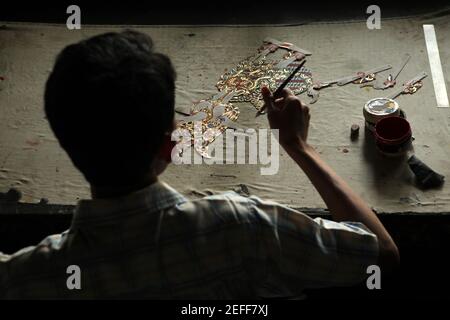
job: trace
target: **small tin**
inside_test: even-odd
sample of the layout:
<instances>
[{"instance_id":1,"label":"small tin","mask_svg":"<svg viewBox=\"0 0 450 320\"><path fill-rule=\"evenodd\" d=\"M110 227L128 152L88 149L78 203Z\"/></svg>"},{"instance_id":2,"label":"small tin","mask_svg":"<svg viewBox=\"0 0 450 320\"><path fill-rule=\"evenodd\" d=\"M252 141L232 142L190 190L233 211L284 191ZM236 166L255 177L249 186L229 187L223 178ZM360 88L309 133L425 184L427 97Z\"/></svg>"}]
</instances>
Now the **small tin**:
<instances>
[{"instance_id":1,"label":"small tin","mask_svg":"<svg viewBox=\"0 0 450 320\"><path fill-rule=\"evenodd\" d=\"M398 104L395 100L387 98L376 98L368 101L365 105L363 110L363 114L365 119L366 126L369 130L373 132L376 124L381 119L394 116L400 116L400 109Z\"/></svg>"}]
</instances>

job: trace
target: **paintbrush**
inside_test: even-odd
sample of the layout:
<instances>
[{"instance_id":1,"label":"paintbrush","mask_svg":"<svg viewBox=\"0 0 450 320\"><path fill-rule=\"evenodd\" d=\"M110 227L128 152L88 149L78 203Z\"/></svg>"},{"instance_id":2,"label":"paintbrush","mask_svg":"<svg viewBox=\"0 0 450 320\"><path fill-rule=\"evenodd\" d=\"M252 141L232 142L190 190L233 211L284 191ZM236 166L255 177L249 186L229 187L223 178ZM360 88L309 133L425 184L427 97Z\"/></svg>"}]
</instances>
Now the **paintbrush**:
<instances>
[{"instance_id":1,"label":"paintbrush","mask_svg":"<svg viewBox=\"0 0 450 320\"><path fill-rule=\"evenodd\" d=\"M301 68L302 68L306 61L306 59L304 59L300 64L283 82L274 92L272 95L273 100L274 100L278 97L279 97L282 91L286 86L292 79ZM256 117L257 117L264 113L264 111L266 107L265 103L262 108L257 112Z\"/></svg>"}]
</instances>

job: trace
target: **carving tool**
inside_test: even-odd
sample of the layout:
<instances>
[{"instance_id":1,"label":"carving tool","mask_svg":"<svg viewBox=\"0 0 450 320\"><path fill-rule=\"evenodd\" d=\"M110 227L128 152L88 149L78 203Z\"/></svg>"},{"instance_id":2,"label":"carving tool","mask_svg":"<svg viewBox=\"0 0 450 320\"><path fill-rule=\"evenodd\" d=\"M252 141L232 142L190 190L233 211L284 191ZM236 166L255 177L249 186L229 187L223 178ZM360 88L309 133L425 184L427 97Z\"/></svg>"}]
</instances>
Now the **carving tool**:
<instances>
[{"instance_id":1,"label":"carving tool","mask_svg":"<svg viewBox=\"0 0 450 320\"><path fill-rule=\"evenodd\" d=\"M280 95L282 91L285 87L292 79L295 75L303 66L306 62L306 59L301 62L293 71L283 82L275 91L272 95L272 98L275 99L280 96ZM262 108L256 113L256 117L261 116L259 115L264 114L264 111L266 107L265 103Z\"/></svg>"}]
</instances>

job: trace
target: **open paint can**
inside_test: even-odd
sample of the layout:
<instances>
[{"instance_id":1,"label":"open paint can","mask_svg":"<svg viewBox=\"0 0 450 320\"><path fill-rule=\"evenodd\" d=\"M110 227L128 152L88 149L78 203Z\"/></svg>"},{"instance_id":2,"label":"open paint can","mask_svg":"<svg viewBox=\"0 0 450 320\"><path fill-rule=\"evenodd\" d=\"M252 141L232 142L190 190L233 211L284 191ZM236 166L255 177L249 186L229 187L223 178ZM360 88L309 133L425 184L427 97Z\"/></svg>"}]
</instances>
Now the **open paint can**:
<instances>
[{"instance_id":1,"label":"open paint can","mask_svg":"<svg viewBox=\"0 0 450 320\"><path fill-rule=\"evenodd\" d=\"M376 124L374 134L377 148L383 153L389 155L400 155L405 153L409 148L411 144L412 134L411 126L407 120L403 118L398 116L397 116L380 119Z\"/></svg>"},{"instance_id":2,"label":"open paint can","mask_svg":"<svg viewBox=\"0 0 450 320\"><path fill-rule=\"evenodd\" d=\"M370 131L374 132L376 123L382 119L386 118L400 115L400 109L398 103L392 99L386 98L376 98L368 101L365 105L363 111L366 126Z\"/></svg>"}]
</instances>

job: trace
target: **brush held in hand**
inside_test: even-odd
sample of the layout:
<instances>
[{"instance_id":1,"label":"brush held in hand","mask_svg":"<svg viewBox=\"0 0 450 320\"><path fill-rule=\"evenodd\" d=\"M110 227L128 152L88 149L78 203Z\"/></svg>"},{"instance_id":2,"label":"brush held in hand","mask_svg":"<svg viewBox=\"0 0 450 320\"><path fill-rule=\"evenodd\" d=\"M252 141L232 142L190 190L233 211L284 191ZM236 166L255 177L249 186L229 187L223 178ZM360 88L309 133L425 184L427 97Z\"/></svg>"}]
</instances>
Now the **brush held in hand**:
<instances>
[{"instance_id":1,"label":"brush held in hand","mask_svg":"<svg viewBox=\"0 0 450 320\"><path fill-rule=\"evenodd\" d=\"M293 71L283 82L274 92L272 96L275 99L280 96L281 92L303 66L305 64L306 60L303 60L296 69L293 70ZM257 117L262 114L263 114L266 107L265 105L257 112L256 117Z\"/></svg>"}]
</instances>

